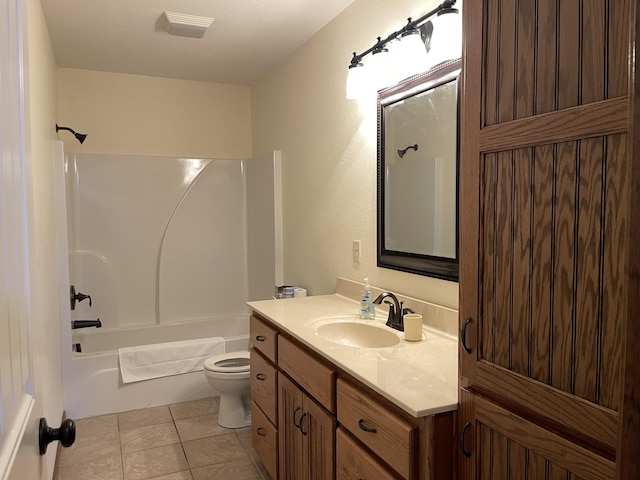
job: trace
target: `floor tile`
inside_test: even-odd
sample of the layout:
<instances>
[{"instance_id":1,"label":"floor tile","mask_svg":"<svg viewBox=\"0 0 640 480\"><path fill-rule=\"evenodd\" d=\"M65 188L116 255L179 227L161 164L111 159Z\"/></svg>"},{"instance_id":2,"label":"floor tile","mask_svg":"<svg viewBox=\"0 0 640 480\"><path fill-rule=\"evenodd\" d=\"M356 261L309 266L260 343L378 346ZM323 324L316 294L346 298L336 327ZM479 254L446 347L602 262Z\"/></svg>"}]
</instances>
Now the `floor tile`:
<instances>
[{"instance_id":1,"label":"floor tile","mask_svg":"<svg viewBox=\"0 0 640 480\"><path fill-rule=\"evenodd\" d=\"M96 436L88 437L84 440L76 441L71 447L61 449L60 462L60 467L71 465L87 461L87 459L99 459L103 457L111 457L121 455L119 438L117 433L112 433L102 436Z\"/></svg>"},{"instance_id":2,"label":"floor tile","mask_svg":"<svg viewBox=\"0 0 640 480\"><path fill-rule=\"evenodd\" d=\"M219 407L219 397L209 397L203 399L192 401L178 403L170 405L168 405L174 420L180 420L192 417L205 416L203 415L217 414Z\"/></svg>"},{"instance_id":3,"label":"floor tile","mask_svg":"<svg viewBox=\"0 0 640 480\"><path fill-rule=\"evenodd\" d=\"M252 445L252 434L251 427L246 427L244 428L236 429L235 432L257 470L261 473L263 478L267 480L270 480L271 478L263 464L259 458L257 454Z\"/></svg>"},{"instance_id":4,"label":"floor tile","mask_svg":"<svg viewBox=\"0 0 640 480\"><path fill-rule=\"evenodd\" d=\"M143 480L188 470L188 466L181 444L171 445L153 448L127 454L123 456L124 480Z\"/></svg>"},{"instance_id":5,"label":"floor tile","mask_svg":"<svg viewBox=\"0 0 640 480\"><path fill-rule=\"evenodd\" d=\"M218 414L187 418L182 420L176 420L175 425L182 442L186 441L224 434L233 433L233 429L229 429L218 425Z\"/></svg>"},{"instance_id":6,"label":"floor tile","mask_svg":"<svg viewBox=\"0 0 640 480\"><path fill-rule=\"evenodd\" d=\"M92 458L86 461L64 466L59 468L58 473L57 480L122 480L123 476L121 456L119 454L111 456L104 456L97 458Z\"/></svg>"},{"instance_id":7,"label":"floor tile","mask_svg":"<svg viewBox=\"0 0 640 480\"><path fill-rule=\"evenodd\" d=\"M75 420L76 428L76 441L81 441L87 437L96 436L103 436L109 434L118 432L118 420L117 415L112 414L110 415L105 415Z\"/></svg>"},{"instance_id":8,"label":"floor tile","mask_svg":"<svg viewBox=\"0 0 640 480\"><path fill-rule=\"evenodd\" d=\"M238 437L242 444L246 447L251 447L252 445L252 434L251 427L244 427L246 428L235 429L235 433Z\"/></svg>"},{"instance_id":9,"label":"floor tile","mask_svg":"<svg viewBox=\"0 0 640 480\"><path fill-rule=\"evenodd\" d=\"M251 461L247 459L237 460L192 469L194 480L218 480L222 479L245 480L262 480L261 476L255 468Z\"/></svg>"},{"instance_id":10,"label":"floor tile","mask_svg":"<svg viewBox=\"0 0 640 480\"><path fill-rule=\"evenodd\" d=\"M248 459L248 457L243 447L235 433L220 435L191 441L183 442L183 446L190 466L193 470L193 468L236 460Z\"/></svg>"},{"instance_id":11,"label":"floor tile","mask_svg":"<svg viewBox=\"0 0 640 480\"><path fill-rule=\"evenodd\" d=\"M172 444L181 443L173 422L167 423L139 427L121 432L120 438L122 454L125 454L146 449Z\"/></svg>"},{"instance_id":12,"label":"floor tile","mask_svg":"<svg viewBox=\"0 0 640 480\"><path fill-rule=\"evenodd\" d=\"M120 431L123 431L135 428L149 425L153 425L161 423L171 422L172 418L168 406L159 406L125 412L118 414L118 419Z\"/></svg>"},{"instance_id":13,"label":"floor tile","mask_svg":"<svg viewBox=\"0 0 640 480\"><path fill-rule=\"evenodd\" d=\"M186 470L181 472L173 473L156 477L149 480L194 480L190 471ZM230 480L232 479L227 479Z\"/></svg>"},{"instance_id":14,"label":"floor tile","mask_svg":"<svg viewBox=\"0 0 640 480\"><path fill-rule=\"evenodd\" d=\"M75 443L71 448L62 449L58 474L54 480L204 480L208 479L233 480L271 480L251 445L251 428L227 429L218 425L219 396L204 399L76 420L77 434Z\"/></svg>"}]
</instances>

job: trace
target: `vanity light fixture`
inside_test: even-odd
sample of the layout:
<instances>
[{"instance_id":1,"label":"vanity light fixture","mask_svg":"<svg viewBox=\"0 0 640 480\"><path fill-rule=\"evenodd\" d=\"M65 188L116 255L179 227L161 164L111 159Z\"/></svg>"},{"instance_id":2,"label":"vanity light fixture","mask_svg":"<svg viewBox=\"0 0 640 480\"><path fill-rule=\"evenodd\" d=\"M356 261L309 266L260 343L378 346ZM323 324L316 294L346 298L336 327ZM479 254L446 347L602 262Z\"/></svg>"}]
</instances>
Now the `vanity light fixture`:
<instances>
[{"instance_id":1,"label":"vanity light fixture","mask_svg":"<svg viewBox=\"0 0 640 480\"><path fill-rule=\"evenodd\" d=\"M66 130L71 132L80 143L81 144L84 142L87 136L86 134L77 133L72 129L68 127L64 127L58 126L56 123L56 133L60 130Z\"/></svg>"},{"instance_id":2,"label":"vanity light fixture","mask_svg":"<svg viewBox=\"0 0 640 480\"><path fill-rule=\"evenodd\" d=\"M461 31L459 11L453 7L457 0L446 0L441 4L415 21L408 17L407 25L383 39L380 36L374 45L360 54L354 52L348 68L347 85L347 98L356 99L362 91L367 89L366 83L374 83L373 89L378 89L395 83L400 80L424 71L446 60L461 57ZM380 59L393 56L397 65L375 68L367 73L363 59L370 53L373 65ZM427 53L427 44L430 38L425 38L427 30L441 31L436 40L439 44L436 50L433 40L431 50L439 52L435 54ZM422 28L431 18L438 15L429 29ZM391 71L396 71L396 78L391 79L386 76ZM448 44L453 44L449 49Z\"/></svg>"},{"instance_id":3,"label":"vanity light fixture","mask_svg":"<svg viewBox=\"0 0 640 480\"><path fill-rule=\"evenodd\" d=\"M430 53L431 61L431 66L437 65L447 60L457 58L461 55L462 47L462 26L458 9L446 8L439 12L433 21L434 25L434 29L432 39L432 49Z\"/></svg>"}]
</instances>

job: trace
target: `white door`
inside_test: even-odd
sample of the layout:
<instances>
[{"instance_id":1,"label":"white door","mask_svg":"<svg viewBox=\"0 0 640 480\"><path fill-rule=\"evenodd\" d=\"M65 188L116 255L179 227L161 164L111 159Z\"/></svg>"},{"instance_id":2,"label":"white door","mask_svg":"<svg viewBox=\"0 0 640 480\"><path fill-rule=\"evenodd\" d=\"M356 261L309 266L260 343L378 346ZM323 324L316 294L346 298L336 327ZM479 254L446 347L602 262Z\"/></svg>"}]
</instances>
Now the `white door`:
<instances>
[{"instance_id":1,"label":"white door","mask_svg":"<svg viewBox=\"0 0 640 480\"><path fill-rule=\"evenodd\" d=\"M25 167L27 160L26 150L23 53L23 43L25 35L25 2L21 0L0 0L0 479L43 480L51 478L56 443L52 444L45 456L40 456L38 449L38 422L43 410L41 386L33 377L33 334L46 337L47 332L29 332L34 301L31 285L29 254L35 243L35 235L29 225L29 213ZM52 427L58 427L60 417L50 419ZM49 337L48 341L60 341Z\"/></svg>"}]
</instances>

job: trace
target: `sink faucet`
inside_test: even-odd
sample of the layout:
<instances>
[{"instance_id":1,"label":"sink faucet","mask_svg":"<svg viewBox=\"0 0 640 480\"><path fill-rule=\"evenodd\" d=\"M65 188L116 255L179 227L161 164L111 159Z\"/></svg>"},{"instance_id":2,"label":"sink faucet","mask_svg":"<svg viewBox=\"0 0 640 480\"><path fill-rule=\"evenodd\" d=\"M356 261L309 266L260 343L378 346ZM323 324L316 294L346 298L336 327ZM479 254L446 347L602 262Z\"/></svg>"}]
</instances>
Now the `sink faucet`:
<instances>
[{"instance_id":1,"label":"sink faucet","mask_svg":"<svg viewBox=\"0 0 640 480\"><path fill-rule=\"evenodd\" d=\"M389 307L389 313L386 325L400 331L404 331L403 315L407 313L415 313L411 308L403 308L403 302L398 300L394 294L390 292L382 292L372 303L379 305L384 301ZM393 303L384 299L388 297L392 299Z\"/></svg>"}]
</instances>

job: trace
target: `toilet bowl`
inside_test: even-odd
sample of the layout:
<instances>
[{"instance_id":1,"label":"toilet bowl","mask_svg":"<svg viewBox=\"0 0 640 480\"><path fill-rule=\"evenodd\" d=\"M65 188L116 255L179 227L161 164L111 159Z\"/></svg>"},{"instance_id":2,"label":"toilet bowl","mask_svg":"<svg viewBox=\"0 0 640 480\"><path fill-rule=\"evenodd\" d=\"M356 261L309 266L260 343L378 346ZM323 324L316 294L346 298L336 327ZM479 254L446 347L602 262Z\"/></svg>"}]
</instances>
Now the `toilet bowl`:
<instances>
[{"instance_id":1,"label":"toilet bowl","mask_svg":"<svg viewBox=\"0 0 640 480\"><path fill-rule=\"evenodd\" d=\"M209 357L205 360L203 370L210 385L220 393L220 404L218 416L218 425L228 428L236 428L248 426L251 422L250 399L250 368L248 351L237 351Z\"/></svg>"}]
</instances>

